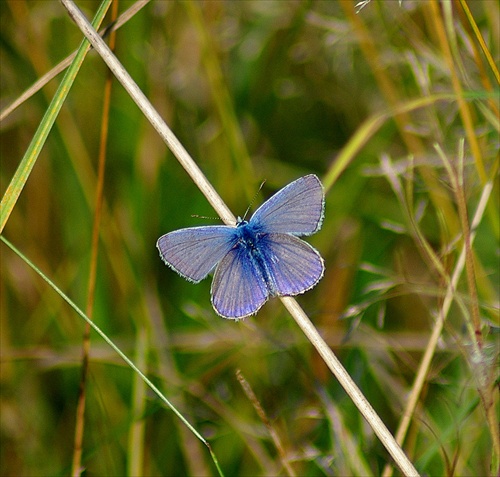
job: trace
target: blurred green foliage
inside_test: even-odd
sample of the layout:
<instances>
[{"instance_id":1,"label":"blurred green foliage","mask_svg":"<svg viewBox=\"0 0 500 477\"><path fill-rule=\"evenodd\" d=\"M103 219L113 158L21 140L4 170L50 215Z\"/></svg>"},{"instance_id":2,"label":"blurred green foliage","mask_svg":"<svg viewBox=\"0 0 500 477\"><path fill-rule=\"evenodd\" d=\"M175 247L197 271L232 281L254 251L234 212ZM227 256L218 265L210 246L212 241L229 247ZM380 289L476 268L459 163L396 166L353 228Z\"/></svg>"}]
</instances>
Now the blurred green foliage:
<instances>
[{"instance_id":1,"label":"blurred green foliage","mask_svg":"<svg viewBox=\"0 0 500 477\"><path fill-rule=\"evenodd\" d=\"M447 286L426 257L408 226L408 217L380 162L389 156L404 186L410 185L416 223L451 276L464 240L449 175L433 145L437 142L458 171L460 140L465 139L464 191L471 221L487 179L496 184L473 247L481 325L485 338L484 357L474 355L463 310L453 305L404 447L420 473L428 475L481 475L496 474L492 438L478 391L478 375L494 390L499 337L489 333L499 326L498 179L498 85L459 2L371 1L356 16L352 2L268 1L251 0L198 2L152 1L118 31L116 54L235 214L243 215L263 179L266 183L252 208L293 179L311 172L325 178L335 165L340 153L364 122L412 99L449 95L398 117L391 113L326 190L326 217L321 232L307 240L323 253L328 271L319 286L297 299L390 429L395 431ZM113 86L93 320L134 360L142 360L154 382L212 446L225 475L286 475L277 446L234 376L240 368L281 440L288 463L297 475L378 475L389 460L388 454L277 299L270 301L256 316L237 323L219 318L210 307L210 279L193 286L162 265L154 244L160 235L179 228L220 222L191 216L215 216L211 207L119 84ZM71 469L83 323L53 290L3 244L1 248L1 318L0 475L67 475ZM93 51L88 56L3 233L84 310L87 296L103 91L108 69ZM217 475L206 448L149 392L142 407L133 400L136 378L100 339L93 337L87 395L83 460L86 475L127 475L134 452L143 458L142 475ZM0 95L2 109L78 46L82 36L59 2L10 0L1 3ZM59 82L60 75L2 121L0 190L3 195ZM468 1L468 5L490 53L498 66L500 17L497 1ZM466 94L480 155L478 160L456 96L453 74ZM469 312L473 304L464 274L455 293ZM450 70L438 34L448 35L455 67ZM437 31L432 3L453 29ZM140 446L132 447L130 439L138 422L145 426ZM77 2L91 19L99 2ZM146 348L138 348L138 332L146 331ZM451 208L445 210L435 196L445 197ZM135 3L121 0L120 12ZM491 401L498 412L498 389Z\"/></svg>"}]
</instances>

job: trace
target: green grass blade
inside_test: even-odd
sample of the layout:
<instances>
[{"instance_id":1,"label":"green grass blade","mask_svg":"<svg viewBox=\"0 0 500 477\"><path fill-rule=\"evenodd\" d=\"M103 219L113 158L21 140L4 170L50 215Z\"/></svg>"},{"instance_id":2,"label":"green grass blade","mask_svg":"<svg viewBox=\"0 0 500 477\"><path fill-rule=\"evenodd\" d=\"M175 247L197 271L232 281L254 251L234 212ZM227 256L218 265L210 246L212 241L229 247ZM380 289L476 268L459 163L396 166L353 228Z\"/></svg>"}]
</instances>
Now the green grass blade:
<instances>
[{"instance_id":1,"label":"green grass blade","mask_svg":"<svg viewBox=\"0 0 500 477\"><path fill-rule=\"evenodd\" d=\"M59 86L34 136L11 181L2 199L0 206L0 232L1 234L19 197L26 183L56 119L69 93L71 87L83 62L84 58L90 47L88 40L84 39L79 47L76 55ZM104 0L100 6L93 21L93 25L98 28L104 17L111 3L111 0Z\"/></svg>"}]
</instances>

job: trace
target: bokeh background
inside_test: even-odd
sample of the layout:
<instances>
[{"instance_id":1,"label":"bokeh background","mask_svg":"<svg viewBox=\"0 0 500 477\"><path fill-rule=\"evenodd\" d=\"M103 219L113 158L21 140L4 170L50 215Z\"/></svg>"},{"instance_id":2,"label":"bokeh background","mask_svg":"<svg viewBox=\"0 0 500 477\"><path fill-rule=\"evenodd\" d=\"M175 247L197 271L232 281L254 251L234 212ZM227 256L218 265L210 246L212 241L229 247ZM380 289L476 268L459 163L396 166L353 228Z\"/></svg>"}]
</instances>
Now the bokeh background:
<instances>
[{"instance_id":1,"label":"bokeh background","mask_svg":"<svg viewBox=\"0 0 500 477\"><path fill-rule=\"evenodd\" d=\"M355 1L150 1L116 32L116 54L236 216L243 215L265 179L251 210L281 187L304 174L317 173L326 186L326 217L321 231L307 240L325 257L327 272L318 286L297 299L391 431L396 430L447 288L467 232L461 220L456 191L436 143L465 182L460 188L471 220L487 182L495 183L473 245L474 276L463 273L403 448L423 475L496 475L495 433L487 416L484 394L498 418L497 376L499 315L498 112L499 7L497 1L371 1L356 13ZM270 300L256 316L237 322L219 318L210 306L210 278L194 286L163 265L154 244L160 235L178 228L220 223L210 205L117 81L112 86L102 212L93 312L93 320L147 375L210 443L225 475L381 475L389 455L278 299ZM57 476L71 473L85 322L7 244L1 243L1 310L0 472L6 476ZM99 55L90 51L2 233L85 311L87 301L104 91L108 72ZM218 475L207 449L98 336L92 333L86 401L82 463L85 475ZM77 48L83 37L58 1L1 1L1 110ZM1 120L1 194L5 192L62 77L62 73ZM239 369L269 420L262 420L236 376ZM476 309L485 346L478 356L471 324ZM446 276L423 250L416 229L432 248ZM90 20L100 2L76 2ZM413 101L418 104L397 115L394 111ZM120 14L135 3L120 0ZM332 173L342 157L341 175Z\"/></svg>"}]
</instances>

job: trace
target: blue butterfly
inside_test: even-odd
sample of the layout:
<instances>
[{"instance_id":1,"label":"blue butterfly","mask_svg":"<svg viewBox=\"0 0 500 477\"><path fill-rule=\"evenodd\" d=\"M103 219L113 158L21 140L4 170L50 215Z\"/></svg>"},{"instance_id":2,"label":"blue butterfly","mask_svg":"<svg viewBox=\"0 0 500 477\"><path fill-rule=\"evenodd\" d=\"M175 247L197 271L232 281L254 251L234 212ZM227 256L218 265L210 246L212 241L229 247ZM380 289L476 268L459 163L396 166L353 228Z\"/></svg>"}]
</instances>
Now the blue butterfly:
<instances>
[{"instance_id":1,"label":"blue butterfly","mask_svg":"<svg viewBox=\"0 0 500 477\"><path fill-rule=\"evenodd\" d=\"M236 226L204 226L182 229L168 233L158 239L157 244L162 260L184 278L195 283L201 281L215 268L211 291L211 302L216 312L224 318L239 319L257 313L270 296L291 296L303 293L316 285L324 274L324 262L318 251L296 236L311 235L320 229L324 213L324 194L322 185L317 176L312 174L300 178L284 187L260 206L248 221L238 219Z\"/></svg>"}]
</instances>

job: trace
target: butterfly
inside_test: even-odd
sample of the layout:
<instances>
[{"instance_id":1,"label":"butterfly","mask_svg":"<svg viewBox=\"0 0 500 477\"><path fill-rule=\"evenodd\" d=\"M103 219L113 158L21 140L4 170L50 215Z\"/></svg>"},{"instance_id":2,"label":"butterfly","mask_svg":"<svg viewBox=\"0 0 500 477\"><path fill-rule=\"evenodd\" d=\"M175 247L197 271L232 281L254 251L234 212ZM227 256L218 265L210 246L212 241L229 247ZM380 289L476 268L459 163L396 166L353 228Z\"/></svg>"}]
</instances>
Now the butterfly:
<instances>
[{"instance_id":1,"label":"butterfly","mask_svg":"<svg viewBox=\"0 0 500 477\"><path fill-rule=\"evenodd\" d=\"M315 286L324 275L324 262L318 251L297 236L311 235L320 229L324 214L324 194L322 184L316 175L310 174L298 179L281 189L259 207L248 221L238 218L236 226L203 226L181 229L165 234L159 238L156 244L164 263L190 282L198 283L215 269L211 290L211 300L214 310L222 317L236 320L255 314L271 296L292 296L301 294Z\"/></svg>"}]
</instances>

